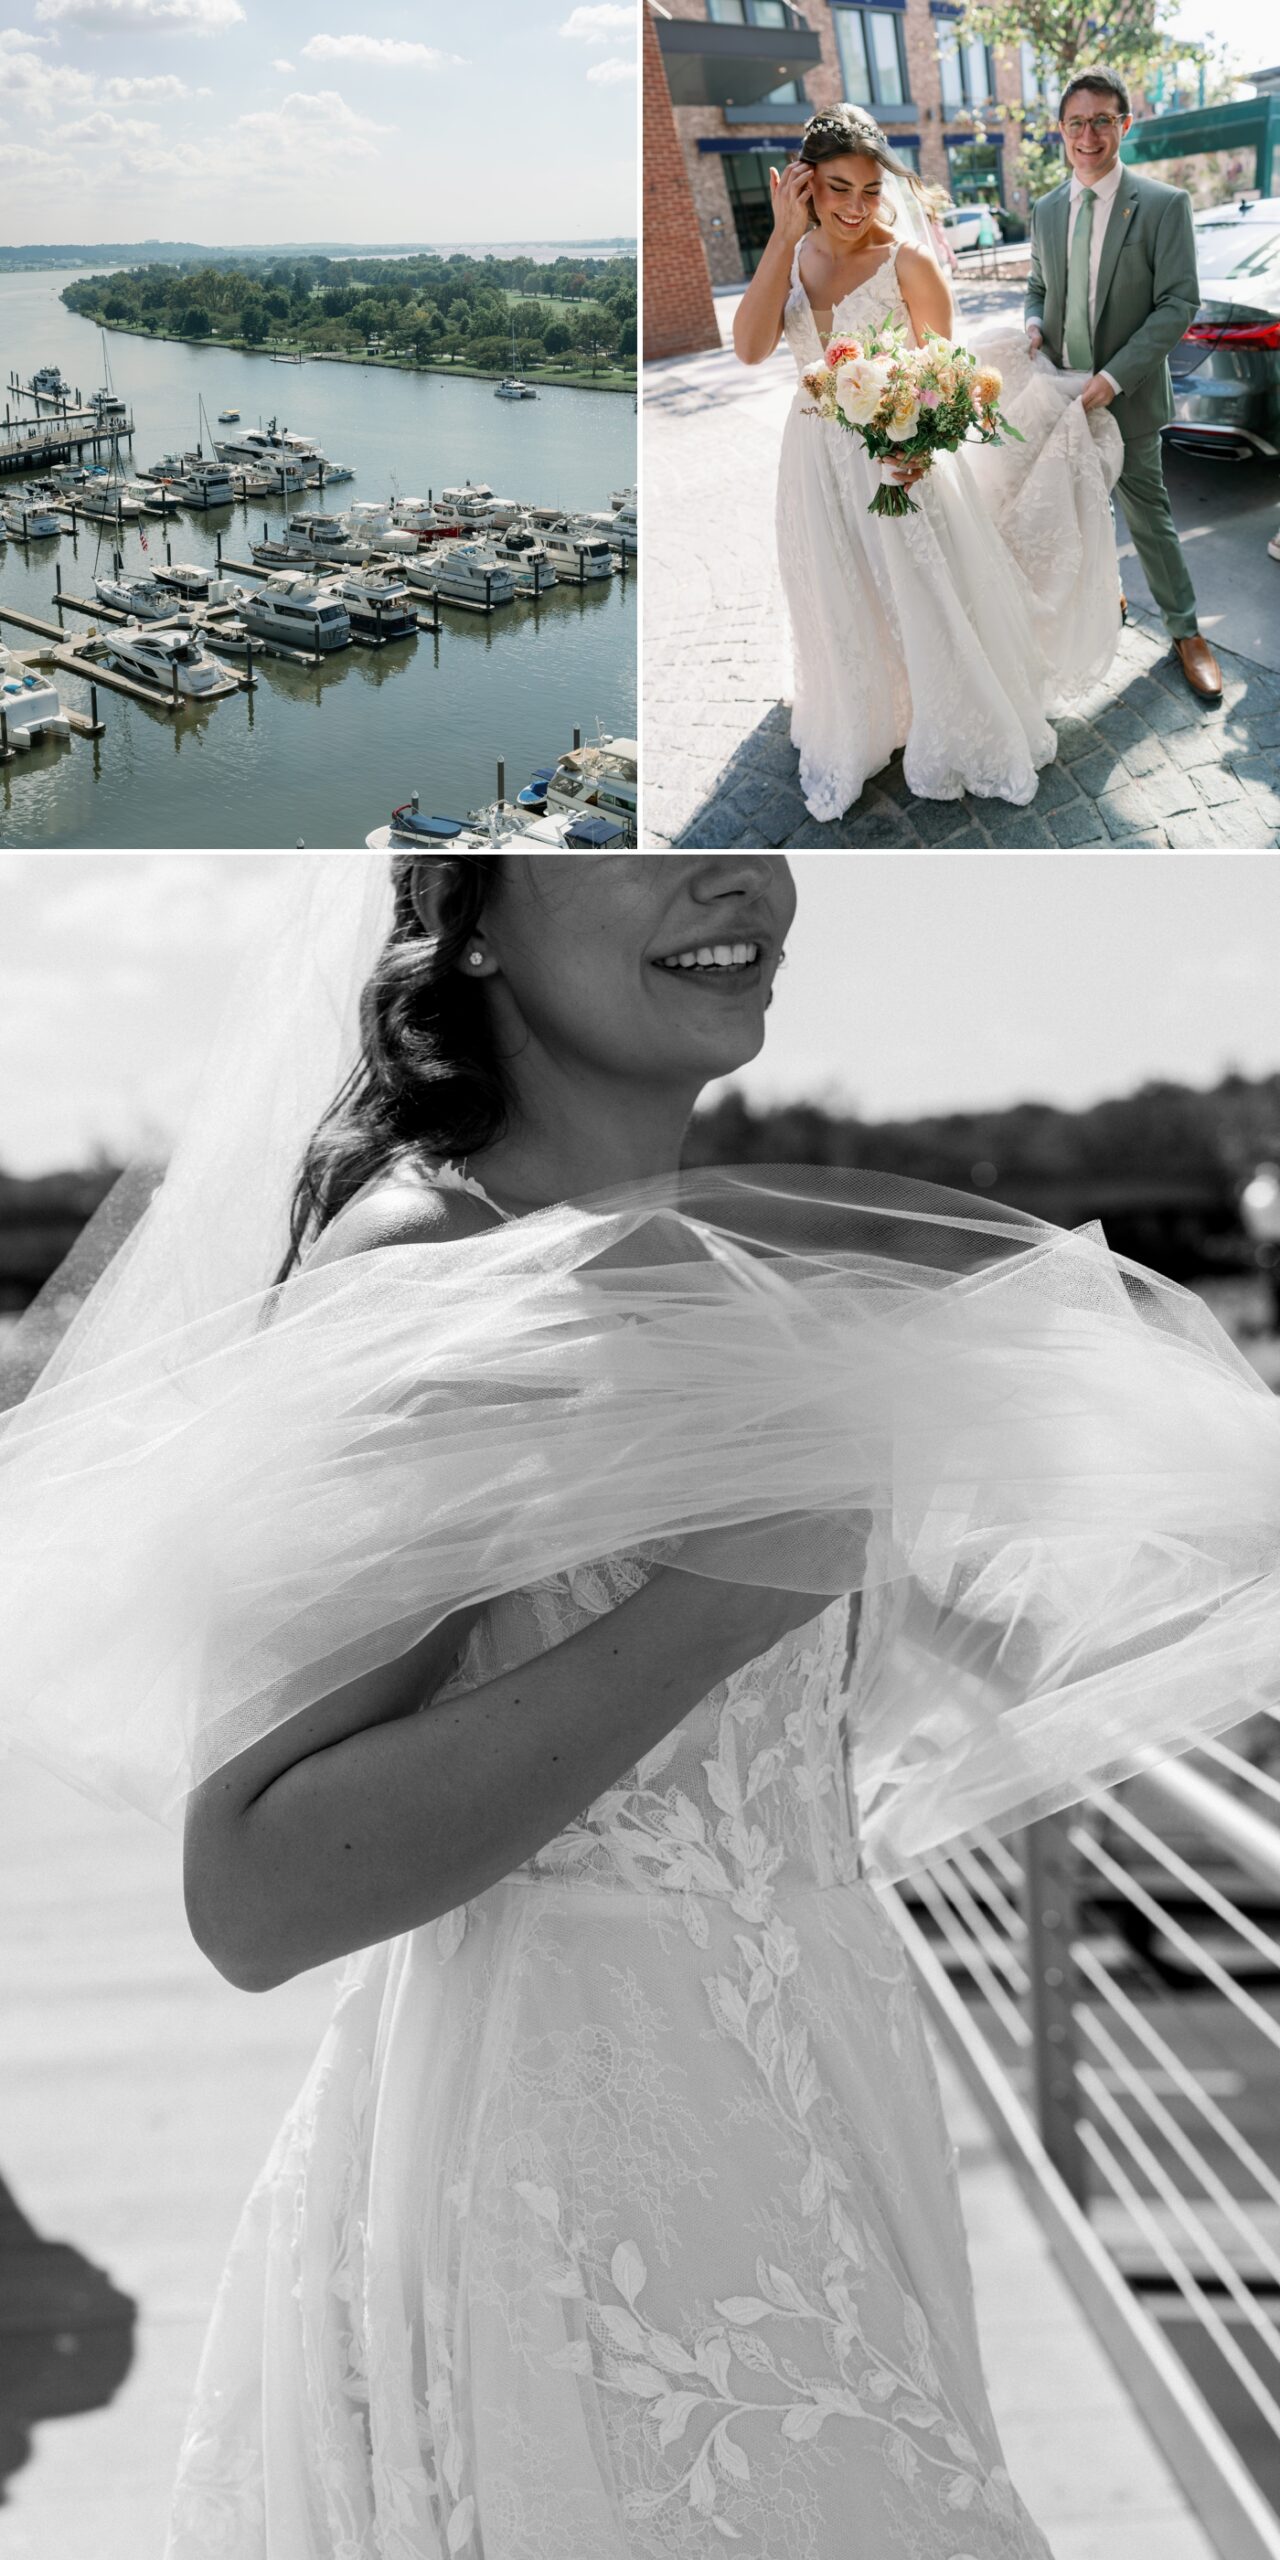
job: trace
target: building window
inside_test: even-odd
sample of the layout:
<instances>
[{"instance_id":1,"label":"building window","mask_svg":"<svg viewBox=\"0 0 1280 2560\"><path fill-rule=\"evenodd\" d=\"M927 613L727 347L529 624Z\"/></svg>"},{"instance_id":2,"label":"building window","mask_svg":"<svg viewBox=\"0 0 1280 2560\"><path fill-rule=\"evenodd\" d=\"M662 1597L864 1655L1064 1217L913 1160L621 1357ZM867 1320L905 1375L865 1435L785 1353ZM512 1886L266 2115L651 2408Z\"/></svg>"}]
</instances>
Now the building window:
<instances>
[{"instance_id":1,"label":"building window","mask_svg":"<svg viewBox=\"0 0 1280 2560\"><path fill-rule=\"evenodd\" d=\"M1041 107L1047 120L1057 116L1061 96L1062 81L1042 57L1038 57L1033 46L1024 39L1020 45L1021 92L1023 105Z\"/></svg>"},{"instance_id":2,"label":"building window","mask_svg":"<svg viewBox=\"0 0 1280 2560\"><path fill-rule=\"evenodd\" d=\"M785 28L789 22L784 0L707 0L708 19L714 23ZM793 79L782 84L757 103L763 121L763 111L770 106L806 106L808 102L801 83Z\"/></svg>"},{"instance_id":3,"label":"building window","mask_svg":"<svg viewBox=\"0 0 1280 2560\"><path fill-rule=\"evenodd\" d=\"M920 175L920 146L917 140L901 140L895 136L890 138L890 147L893 157L904 167L916 176Z\"/></svg>"},{"instance_id":4,"label":"building window","mask_svg":"<svg viewBox=\"0 0 1280 2560\"><path fill-rule=\"evenodd\" d=\"M788 164L789 153L785 146L755 151L733 151L724 155L723 168L744 270L748 277L754 274L774 229L769 172L772 168L782 172Z\"/></svg>"},{"instance_id":5,"label":"building window","mask_svg":"<svg viewBox=\"0 0 1280 2560\"><path fill-rule=\"evenodd\" d=\"M1000 203L1002 166L999 145L995 142L970 142L947 142L950 194L956 204Z\"/></svg>"},{"instance_id":6,"label":"building window","mask_svg":"<svg viewBox=\"0 0 1280 2560\"><path fill-rule=\"evenodd\" d=\"M994 99L994 87L990 52L985 44L975 41L961 44L952 28L941 27L937 33L943 107L948 114L979 109Z\"/></svg>"},{"instance_id":7,"label":"building window","mask_svg":"<svg viewBox=\"0 0 1280 2560\"><path fill-rule=\"evenodd\" d=\"M891 108L904 105L909 100L901 13L839 4L833 8L833 19L846 97L853 103Z\"/></svg>"}]
</instances>

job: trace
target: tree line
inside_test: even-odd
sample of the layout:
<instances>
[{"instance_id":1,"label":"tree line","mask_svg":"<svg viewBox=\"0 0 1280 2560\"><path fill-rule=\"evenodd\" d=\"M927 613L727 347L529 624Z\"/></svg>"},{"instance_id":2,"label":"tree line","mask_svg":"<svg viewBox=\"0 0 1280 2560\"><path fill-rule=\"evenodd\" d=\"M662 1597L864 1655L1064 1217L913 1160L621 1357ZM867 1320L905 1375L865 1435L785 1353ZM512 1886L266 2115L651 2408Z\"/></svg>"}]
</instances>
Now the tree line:
<instances>
[{"instance_id":1,"label":"tree line","mask_svg":"<svg viewBox=\"0 0 1280 2560\"><path fill-rule=\"evenodd\" d=\"M553 261L425 253L393 260L239 256L180 267L154 262L119 273L81 278L63 288L62 302L95 322L149 333L294 348L303 353L365 354L369 349L422 365L463 362L482 371L508 368L514 322L518 362L525 368L634 369L637 346L637 266L634 257L561 256Z\"/></svg>"},{"instance_id":2,"label":"tree line","mask_svg":"<svg viewBox=\"0 0 1280 2560\"><path fill-rule=\"evenodd\" d=\"M945 1186L977 1206L984 1200L1029 1209L1069 1226L1098 1214L1113 1247L1180 1279L1257 1267L1239 1220L1239 1191L1260 1160L1280 1160L1280 1074L1253 1080L1232 1072L1210 1091L1159 1081L1077 1112L1033 1100L1006 1108L878 1121L804 1101L755 1110L735 1088L694 1118L684 1157L690 1167L735 1163L815 1165L878 1172ZM0 1309L18 1310L50 1276L115 1180L118 1168L105 1159L88 1168L27 1178L0 1173Z\"/></svg>"}]
</instances>

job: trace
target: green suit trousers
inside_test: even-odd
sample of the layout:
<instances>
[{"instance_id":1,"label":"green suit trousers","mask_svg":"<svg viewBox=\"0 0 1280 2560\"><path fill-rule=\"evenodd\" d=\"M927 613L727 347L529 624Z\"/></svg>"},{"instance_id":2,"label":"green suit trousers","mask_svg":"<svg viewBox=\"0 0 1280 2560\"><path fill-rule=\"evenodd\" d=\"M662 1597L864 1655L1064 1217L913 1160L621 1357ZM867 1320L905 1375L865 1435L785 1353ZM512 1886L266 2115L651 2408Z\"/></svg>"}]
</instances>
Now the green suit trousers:
<instances>
[{"instance_id":1,"label":"green suit trousers","mask_svg":"<svg viewBox=\"0 0 1280 2560\"><path fill-rule=\"evenodd\" d=\"M1163 475L1162 442L1159 430L1125 440L1123 469L1115 491L1121 503L1138 558L1171 637L1191 636L1198 628L1195 594L1174 523Z\"/></svg>"}]
</instances>

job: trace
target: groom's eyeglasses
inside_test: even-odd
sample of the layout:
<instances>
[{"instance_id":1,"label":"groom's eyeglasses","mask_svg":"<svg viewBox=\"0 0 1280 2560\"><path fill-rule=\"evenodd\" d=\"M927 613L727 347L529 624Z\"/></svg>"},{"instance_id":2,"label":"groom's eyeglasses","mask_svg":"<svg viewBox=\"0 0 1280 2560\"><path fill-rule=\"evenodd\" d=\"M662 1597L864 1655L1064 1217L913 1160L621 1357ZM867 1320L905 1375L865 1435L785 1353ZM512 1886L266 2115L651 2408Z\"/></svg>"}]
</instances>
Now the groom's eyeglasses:
<instances>
[{"instance_id":1,"label":"groom's eyeglasses","mask_svg":"<svg viewBox=\"0 0 1280 2560\"><path fill-rule=\"evenodd\" d=\"M1087 131L1105 140L1108 135L1122 120L1115 115L1107 113L1087 118L1071 117L1064 122L1062 129L1065 135L1074 141L1080 139Z\"/></svg>"}]
</instances>

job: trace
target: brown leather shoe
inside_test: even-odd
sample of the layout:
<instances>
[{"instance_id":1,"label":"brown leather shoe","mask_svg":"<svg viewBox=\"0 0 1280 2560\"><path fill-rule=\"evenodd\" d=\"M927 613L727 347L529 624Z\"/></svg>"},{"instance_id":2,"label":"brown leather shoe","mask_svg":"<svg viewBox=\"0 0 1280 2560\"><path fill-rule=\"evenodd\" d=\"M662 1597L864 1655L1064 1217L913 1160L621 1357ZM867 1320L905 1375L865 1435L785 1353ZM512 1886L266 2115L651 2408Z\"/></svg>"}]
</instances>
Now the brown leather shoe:
<instances>
[{"instance_id":1,"label":"brown leather shoe","mask_svg":"<svg viewBox=\"0 0 1280 2560\"><path fill-rule=\"evenodd\" d=\"M1207 701L1219 701L1222 693L1222 675L1217 661L1204 636L1197 632L1191 635L1174 638L1172 645L1181 665L1182 671L1192 691L1200 698Z\"/></svg>"}]
</instances>

